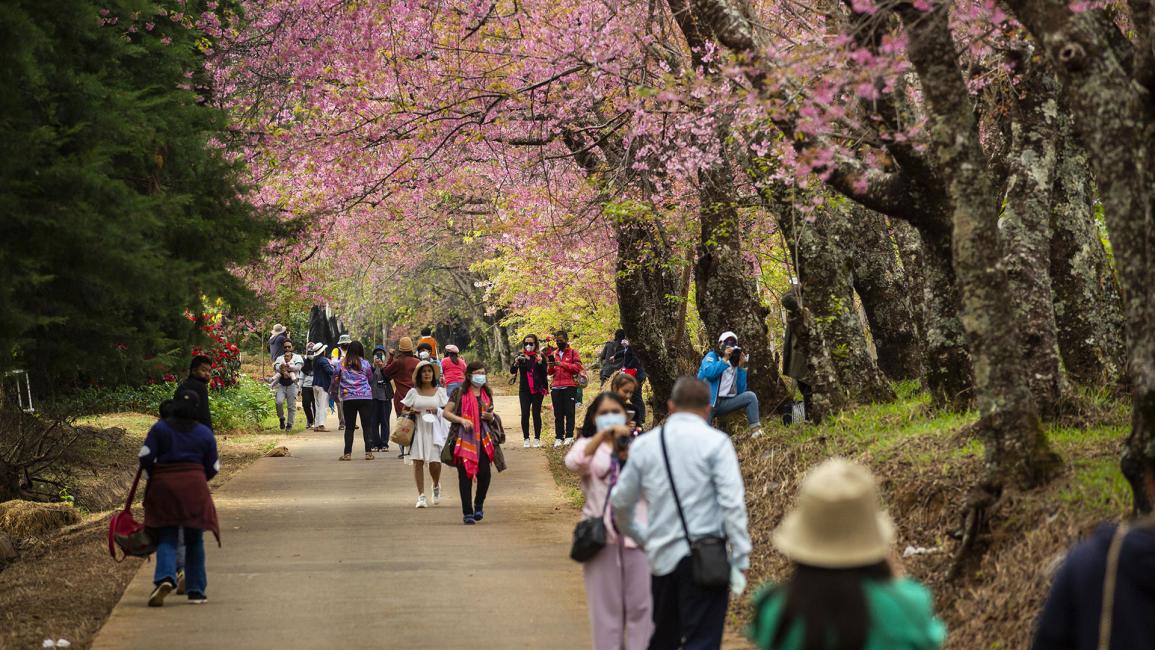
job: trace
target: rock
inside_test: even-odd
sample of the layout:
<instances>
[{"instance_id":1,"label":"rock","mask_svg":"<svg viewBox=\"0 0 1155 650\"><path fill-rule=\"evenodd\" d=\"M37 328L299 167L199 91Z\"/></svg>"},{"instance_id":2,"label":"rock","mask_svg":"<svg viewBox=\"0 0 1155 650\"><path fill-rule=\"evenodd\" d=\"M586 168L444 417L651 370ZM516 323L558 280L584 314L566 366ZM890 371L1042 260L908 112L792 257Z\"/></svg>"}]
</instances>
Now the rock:
<instances>
[{"instance_id":1,"label":"rock","mask_svg":"<svg viewBox=\"0 0 1155 650\"><path fill-rule=\"evenodd\" d=\"M287 447L283 446L278 446L268 451L265 455L265 457L286 457L291 455Z\"/></svg>"}]
</instances>

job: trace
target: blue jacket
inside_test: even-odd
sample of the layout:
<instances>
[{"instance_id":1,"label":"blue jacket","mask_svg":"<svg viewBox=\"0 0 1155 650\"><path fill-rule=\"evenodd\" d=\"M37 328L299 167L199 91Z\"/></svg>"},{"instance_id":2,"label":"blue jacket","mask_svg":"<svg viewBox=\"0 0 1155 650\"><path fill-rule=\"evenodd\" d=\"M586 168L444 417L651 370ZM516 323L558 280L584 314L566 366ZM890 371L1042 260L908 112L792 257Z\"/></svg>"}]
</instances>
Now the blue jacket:
<instances>
[{"instance_id":1,"label":"blue jacket","mask_svg":"<svg viewBox=\"0 0 1155 650\"><path fill-rule=\"evenodd\" d=\"M705 355L701 362L697 378L704 381L709 385L711 394L711 405L713 406L717 400L721 379L724 371L731 367L730 361L724 360L716 351L712 350ZM747 392L747 369L739 367L736 374L736 394Z\"/></svg>"},{"instance_id":2,"label":"blue jacket","mask_svg":"<svg viewBox=\"0 0 1155 650\"><path fill-rule=\"evenodd\" d=\"M314 357L313 374L313 383L314 387L320 387L328 392L332 380L334 371L331 362L323 355L318 355Z\"/></svg>"},{"instance_id":3,"label":"blue jacket","mask_svg":"<svg viewBox=\"0 0 1155 650\"><path fill-rule=\"evenodd\" d=\"M1073 548L1056 574L1051 590L1039 619L1033 646L1037 650L1093 650L1097 648L1108 552L1116 525L1101 525L1089 538ZM1155 648L1155 618L1150 613L1155 610L1155 530L1140 527L1130 530L1122 544L1116 579L1110 648Z\"/></svg>"}]
</instances>

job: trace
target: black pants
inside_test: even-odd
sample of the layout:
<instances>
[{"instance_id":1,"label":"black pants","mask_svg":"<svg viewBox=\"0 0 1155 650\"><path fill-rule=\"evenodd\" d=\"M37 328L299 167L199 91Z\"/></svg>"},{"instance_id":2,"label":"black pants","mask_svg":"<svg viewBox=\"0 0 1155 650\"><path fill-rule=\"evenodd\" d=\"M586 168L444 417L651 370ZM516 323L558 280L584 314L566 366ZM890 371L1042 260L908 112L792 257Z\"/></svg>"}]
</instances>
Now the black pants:
<instances>
[{"instance_id":1,"label":"black pants","mask_svg":"<svg viewBox=\"0 0 1155 650\"><path fill-rule=\"evenodd\" d=\"M361 424L366 454L371 451L373 444L373 399L358 399L350 400L346 399L341 402L341 406L344 416L345 433L344 438L344 454L352 454L354 427L359 413L361 420Z\"/></svg>"},{"instance_id":2,"label":"black pants","mask_svg":"<svg viewBox=\"0 0 1155 650\"><path fill-rule=\"evenodd\" d=\"M390 421L393 404L392 399L384 400L373 399L374 413L374 432L373 439L376 447L388 449L391 424Z\"/></svg>"},{"instance_id":3,"label":"black pants","mask_svg":"<svg viewBox=\"0 0 1155 650\"><path fill-rule=\"evenodd\" d=\"M459 490L462 506L463 515L468 516L473 514L477 511L483 510L484 502L489 488L491 477L490 461L483 447L478 448L479 464L476 478L477 482L476 497L472 496L472 480L467 477L463 462L459 458L456 466L459 480Z\"/></svg>"},{"instance_id":4,"label":"black pants","mask_svg":"<svg viewBox=\"0 0 1155 650\"><path fill-rule=\"evenodd\" d=\"M519 393L521 412L521 426L525 440L530 439L530 420L532 415L535 439L540 440L542 428L542 414L541 414L544 396L540 394L532 394L524 390Z\"/></svg>"},{"instance_id":5,"label":"black pants","mask_svg":"<svg viewBox=\"0 0 1155 650\"><path fill-rule=\"evenodd\" d=\"M647 415L646 405L642 393L642 382L639 381L631 399L631 407L635 412L635 422L640 427L644 427Z\"/></svg>"},{"instance_id":6,"label":"black pants","mask_svg":"<svg viewBox=\"0 0 1155 650\"><path fill-rule=\"evenodd\" d=\"M702 589L695 584L692 577L691 558L687 556L679 562L674 572L665 576L653 576L651 583L655 629L649 645L649 650L704 650L720 648L722 639L730 591L726 588L711 590Z\"/></svg>"},{"instance_id":7,"label":"black pants","mask_svg":"<svg viewBox=\"0 0 1155 650\"><path fill-rule=\"evenodd\" d=\"M315 418L315 401L312 387L302 387L301 392L302 405L306 418L307 424L307 428L311 428L314 424Z\"/></svg>"},{"instance_id":8,"label":"black pants","mask_svg":"<svg viewBox=\"0 0 1155 650\"><path fill-rule=\"evenodd\" d=\"M552 402L555 416L555 435L558 440L563 440L574 437L577 390L576 386L567 388L556 388L551 391Z\"/></svg>"}]
</instances>

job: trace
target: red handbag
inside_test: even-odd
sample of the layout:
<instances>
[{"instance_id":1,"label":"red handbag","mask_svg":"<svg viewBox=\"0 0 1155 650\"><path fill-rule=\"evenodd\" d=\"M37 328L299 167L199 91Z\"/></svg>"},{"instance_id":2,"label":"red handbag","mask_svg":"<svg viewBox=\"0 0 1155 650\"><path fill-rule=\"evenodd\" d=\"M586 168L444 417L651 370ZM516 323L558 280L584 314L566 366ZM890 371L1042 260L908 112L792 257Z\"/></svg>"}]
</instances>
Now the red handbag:
<instances>
[{"instance_id":1,"label":"red handbag","mask_svg":"<svg viewBox=\"0 0 1155 650\"><path fill-rule=\"evenodd\" d=\"M127 499L124 509L114 514L110 521L108 536L108 545L110 554L115 561L120 562L129 556L142 557L148 557L156 551L156 542L152 535L144 525L135 520L132 513L132 507L139 482L144 468L138 468ZM124 555L118 559L116 552L117 545Z\"/></svg>"}]
</instances>

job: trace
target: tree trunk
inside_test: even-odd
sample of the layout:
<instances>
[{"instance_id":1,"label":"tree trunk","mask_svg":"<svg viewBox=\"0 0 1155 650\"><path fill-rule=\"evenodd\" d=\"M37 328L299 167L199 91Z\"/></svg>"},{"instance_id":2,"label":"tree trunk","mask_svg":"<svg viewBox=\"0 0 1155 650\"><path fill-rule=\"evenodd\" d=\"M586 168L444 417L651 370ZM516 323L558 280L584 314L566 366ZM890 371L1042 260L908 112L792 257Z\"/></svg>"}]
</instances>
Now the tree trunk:
<instances>
[{"instance_id":1,"label":"tree trunk","mask_svg":"<svg viewBox=\"0 0 1155 650\"><path fill-rule=\"evenodd\" d=\"M905 248L908 258L913 258L915 248L922 256L920 267L925 271L922 296L924 331L925 382L935 407L958 411L969 409L974 401L973 373L970 354L960 313L961 299L953 265L950 236L922 228L916 231L918 246L914 248L908 240Z\"/></svg>"},{"instance_id":2,"label":"tree trunk","mask_svg":"<svg viewBox=\"0 0 1155 650\"><path fill-rule=\"evenodd\" d=\"M1050 213L1059 141L1057 83L1040 63L1031 67L1024 76L1019 89L1023 96L1011 125L1012 151L1008 161L1010 175L1007 181L1001 223L1004 256L1002 263L1006 271L1010 293L1004 299L1013 302L1021 334L1019 359L1007 358L1004 363L1022 362L1026 382L1041 417L1051 421L1060 415L1069 390L1064 376L1060 356L1050 273Z\"/></svg>"},{"instance_id":3,"label":"tree trunk","mask_svg":"<svg viewBox=\"0 0 1155 650\"><path fill-rule=\"evenodd\" d=\"M815 319L805 303L801 302L801 308L795 311L787 310L786 320L807 358L807 374L813 391L812 408L807 414L808 419L817 424L833 414L842 411L850 405L850 397L838 380L829 352L829 348L823 340Z\"/></svg>"},{"instance_id":4,"label":"tree trunk","mask_svg":"<svg viewBox=\"0 0 1155 650\"><path fill-rule=\"evenodd\" d=\"M890 226L882 215L858 206L851 219L857 234L849 239L853 247L850 258L854 279L854 289L860 297L869 326L877 356L877 366L890 380L899 381L920 378L922 371L922 352L919 346L918 321L915 317L914 291L922 286L916 283L898 262L898 252L890 234Z\"/></svg>"},{"instance_id":5,"label":"tree trunk","mask_svg":"<svg viewBox=\"0 0 1155 650\"><path fill-rule=\"evenodd\" d=\"M1051 245L1051 276L1054 289L1054 307L1061 354L1068 376L1076 382L1089 387L1098 387L1118 382L1125 366L1122 332L1122 308L1117 281L1110 267L1094 215L1094 202L1086 151L1078 142L1073 132L1065 130L1054 190L1055 198L1051 213L1052 234Z\"/></svg>"}]
</instances>

